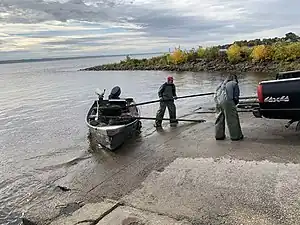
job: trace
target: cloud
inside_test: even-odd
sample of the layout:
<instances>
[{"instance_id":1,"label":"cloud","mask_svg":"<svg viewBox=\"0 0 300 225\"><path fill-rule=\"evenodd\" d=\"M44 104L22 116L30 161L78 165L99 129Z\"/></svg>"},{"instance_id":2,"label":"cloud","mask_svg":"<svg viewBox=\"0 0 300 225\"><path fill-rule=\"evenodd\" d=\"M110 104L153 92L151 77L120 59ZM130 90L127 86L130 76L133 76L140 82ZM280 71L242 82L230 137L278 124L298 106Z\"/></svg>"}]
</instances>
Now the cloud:
<instances>
[{"instance_id":1,"label":"cloud","mask_svg":"<svg viewBox=\"0 0 300 225\"><path fill-rule=\"evenodd\" d=\"M110 20L114 16L110 9L105 7L101 8L95 8L95 7L86 5L83 1L79 0L74 0L63 2L50 1L36 0L2 0L2 16L3 20L7 22L13 22L18 23L22 22L27 23L35 23L47 21L51 20L55 20L65 22L70 19L92 21L106 21Z\"/></svg>"},{"instance_id":2,"label":"cloud","mask_svg":"<svg viewBox=\"0 0 300 225\"><path fill-rule=\"evenodd\" d=\"M95 54L99 52L106 54L153 51L165 51L179 45L187 48L205 45L221 44L243 39L282 36L289 31L300 32L300 23L298 16L299 0L292 0L288 2L281 0L183 0L179 1L171 0L0 0L0 57L19 57L25 52L24 56L44 55L48 56L61 55L69 56L75 53L85 55Z\"/></svg>"}]
</instances>

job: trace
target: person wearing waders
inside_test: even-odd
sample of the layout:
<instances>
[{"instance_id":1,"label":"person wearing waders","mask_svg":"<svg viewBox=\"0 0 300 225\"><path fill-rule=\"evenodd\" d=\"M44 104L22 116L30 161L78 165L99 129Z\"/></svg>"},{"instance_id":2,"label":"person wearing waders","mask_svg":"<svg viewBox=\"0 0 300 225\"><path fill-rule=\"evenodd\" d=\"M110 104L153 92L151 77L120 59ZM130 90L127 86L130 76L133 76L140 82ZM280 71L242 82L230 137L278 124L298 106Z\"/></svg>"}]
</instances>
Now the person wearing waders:
<instances>
[{"instance_id":1,"label":"person wearing waders","mask_svg":"<svg viewBox=\"0 0 300 225\"><path fill-rule=\"evenodd\" d=\"M162 125L162 120L164 116L167 107L168 109L170 120L170 126L175 126L179 123L178 122L176 118L176 107L174 103L174 99L177 99L176 90L176 88L173 82L173 78L172 76L168 76L167 78L167 82L161 85L159 89L158 94L160 101L160 106L158 111L157 111L155 124L153 125L159 129Z\"/></svg>"},{"instance_id":2,"label":"person wearing waders","mask_svg":"<svg viewBox=\"0 0 300 225\"><path fill-rule=\"evenodd\" d=\"M216 109L217 117L215 123L215 136L216 140L224 140L226 136L225 135L225 119L226 121L229 132L231 140L234 141L242 140L244 138L243 134L241 130L240 122L236 106L239 102L239 98L240 92L238 82L236 75L229 75L218 87L215 95Z\"/></svg>"}]
</instances>

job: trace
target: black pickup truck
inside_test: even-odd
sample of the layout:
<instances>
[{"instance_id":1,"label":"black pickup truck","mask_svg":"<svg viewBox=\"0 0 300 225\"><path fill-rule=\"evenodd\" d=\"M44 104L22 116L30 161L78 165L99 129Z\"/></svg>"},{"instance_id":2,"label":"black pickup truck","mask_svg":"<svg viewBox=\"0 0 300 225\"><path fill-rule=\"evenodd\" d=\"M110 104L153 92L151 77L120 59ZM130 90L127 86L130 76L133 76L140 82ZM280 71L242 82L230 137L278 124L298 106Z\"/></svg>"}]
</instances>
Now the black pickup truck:
<instances>
[{"instance_id":1,"label":"black pickup truck","mask_svg":"<svg viewBox=\"0 0 300 225\"><path fill-rule=\"evenodd\" d=\"M264 117L270 119L283 119L290 120L286 126L287 128L293 123L298 121L297 128L295 129L299 130L300 128L300 70L298 71L291 71L278 73L275 80L271 80L265 81L260 82L257 88L257 94L259 105L260 106L253 110L254 117Z\"/></svg>"}]
</instances>

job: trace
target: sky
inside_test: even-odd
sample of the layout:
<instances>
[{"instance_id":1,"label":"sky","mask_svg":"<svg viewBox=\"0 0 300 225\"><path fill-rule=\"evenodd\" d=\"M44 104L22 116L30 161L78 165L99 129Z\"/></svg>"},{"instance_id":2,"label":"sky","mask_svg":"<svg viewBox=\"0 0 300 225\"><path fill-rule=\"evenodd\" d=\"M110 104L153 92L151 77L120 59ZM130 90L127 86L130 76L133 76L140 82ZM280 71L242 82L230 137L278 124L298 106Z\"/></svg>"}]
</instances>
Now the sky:
<instances>
[{"instance_id":1,"label":"sky","mask_svg":"<svg viewBox=\"0 0 300 225\"><path fill-rule=\"evenodd\" d=\"M0 60L32 58L82 56L154 52L164 52L179 46L184 49L201 46L209 46L230 43L236 40L252 39L257 38L280 37L289 32L300 34L300 21L299 16L300 0L294 0L164 0L0 0Z\"/></svg>"}]
</instances>

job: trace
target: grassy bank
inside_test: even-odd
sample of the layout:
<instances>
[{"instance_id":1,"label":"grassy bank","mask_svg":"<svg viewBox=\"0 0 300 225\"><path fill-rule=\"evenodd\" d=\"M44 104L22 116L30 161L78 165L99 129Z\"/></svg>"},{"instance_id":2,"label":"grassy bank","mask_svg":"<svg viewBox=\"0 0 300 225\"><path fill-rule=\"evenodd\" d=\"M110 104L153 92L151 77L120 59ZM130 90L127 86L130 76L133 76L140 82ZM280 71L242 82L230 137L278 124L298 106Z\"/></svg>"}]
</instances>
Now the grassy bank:
<instances>
[{"instance_id":1,"label":"grassy bank","mask_svg":"<svg viewBox=\"0 0 300 225\"><path fill-rule=\"evenodd\" d=\"M127 56L126 59L116 63L102 65L84 69L83 70L91 71L112 70L155 70L178 71L233 71L246 72L250 71L255 72L271 72L291 70L295 70L300 69L300 37L293 33L287 33L283 38L258 39L247 41L237 41L231 44L220 46L215 46L206 48L200 47L189 50L184 50L177 48L172 52L159 56L146 59L134 59Z\"/></svg>"}]
</instances>

